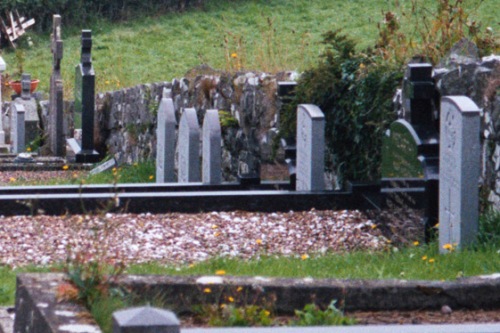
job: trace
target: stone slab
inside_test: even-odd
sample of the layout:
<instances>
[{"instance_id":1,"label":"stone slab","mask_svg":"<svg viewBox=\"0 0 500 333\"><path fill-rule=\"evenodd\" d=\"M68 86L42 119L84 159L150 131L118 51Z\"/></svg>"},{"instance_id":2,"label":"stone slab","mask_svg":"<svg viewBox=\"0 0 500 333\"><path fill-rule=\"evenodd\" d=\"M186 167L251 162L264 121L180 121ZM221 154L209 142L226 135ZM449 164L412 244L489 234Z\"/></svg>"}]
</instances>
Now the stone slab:
<instances>
[{"instance_id":1,"label":"stone slab","mask_svg":"<svg viewBox=\"0 0 500 333\"><path fill-rule=\"evenodd\" d=\"M176 134L176 127L177 123L175 115L175 109L172 98L163 97L160 103L158 111L157 130L157 145L156 168L156 183L175 182L175 156ZM168 95L168 92L163 92L167 95Z\"/></svg>"},{"instance_id":2,"label":"stone slab","mask_svg":"<svg viewBox=\"0 0 500 333\"><path fill-rule=\"evenodd\" d=\"M91 175L95 175L96 174L101 173L114 167L117 166L117 162L115 158L111 158L111 159L100 164L96 167L91 170L90 170L89 174Z\"/></svg>"}]
</instances>

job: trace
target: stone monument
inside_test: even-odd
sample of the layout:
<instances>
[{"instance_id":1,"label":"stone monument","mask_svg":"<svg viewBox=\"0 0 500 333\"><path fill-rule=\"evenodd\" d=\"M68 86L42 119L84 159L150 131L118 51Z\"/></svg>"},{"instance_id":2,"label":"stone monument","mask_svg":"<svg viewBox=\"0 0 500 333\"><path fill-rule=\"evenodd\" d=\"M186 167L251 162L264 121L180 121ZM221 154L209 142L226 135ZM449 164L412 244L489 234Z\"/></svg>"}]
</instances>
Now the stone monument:
<instances>
[{"instance_id":1,"label":"stone monument","mask_svg":"<svg viewBox=\"0 0 500 333\"><path fill-rule=\"evenodd\" d=\"M297 110L297 127L296 174L296 191L320 191L325 189L324 170L324 162L325 140L324 134L325 120L323 112L316 105L300 104Z\"/></svg>"},{"instance_id":2,"label":"stone monument","mask_svg":"<svg viewBox=\"0 0 500 333\"><path fill-rule=\"evenodd\" d=\"M77 163L94 163L99 161L99 155L94 149L94 123L95 101L95 74L91 57L92 41L91 30L82 30L81 41L81 63L76 66L75 85L75 112L80 112L82 116L82 141L81 150L75 155Z\"/></svg>"},{"instance_id":3,"label":"stone monument","mask_svg":"<svg viewBox=\"0 0 500 333\"><path fill-rule=\"evenodd\" d=\"M200 167L200 132L196 110L193 108L186 108L182 114L179 127L178 150L178 182L182 183L193 182L201 182Z\"/></svg>"},{"instance_id":4,"label":"stone monument","mask_svg":"<svg viewBox=\"0 0 500 333\"><path fill-rule=\"evenodd\" d=\"M203 124L202 135L203 142L202 151L202 180L204 184L220 184L222 181L222 139L221 128L219 118L218 110L212 109L206 111Z\"/></svg>"},{"instance_id":5,"label":"stone monument","mask_svg":"<svg viewBox=\"0 0 500 333\"><path fill-rule=\"evenodd\" d=\"M478 230L479 208L479 195L480 157L481 150L480 139L480 110L472 100L464 96L449 96L441 99L441 132L439 202L439 237L440 253L446 253L452 248L459 248L474 241Z\"/></svg>"},{"instance_id":6,"label":"stone monument","mask_svg":"<svg viewBox=\"0 0 500 333\"><path fill-rule=\"evenodd\" d=\"M61 38L61 15L53 15L53 29L51 39L51 50L53 57L52 73L50 83L49 120L49 130L50 146L52 154L56 156L66 156L65 136L63 126L63 82L61 78L61 61L63 57L63 42Z\"/></svg>"},{"instance_id":7,"label":"stone monument","mask_svg":"<svg viewBox=\"0 0 500 333\"><path fill-rule=\"evenodd\" d=\"M157 123L157 144L156 167L156 183L175 182L175 155L176 133L176 127L177 123L176 121L174 104L169 92L166 93L167 97L163 97L159 105Z\"/></svg>"}]
</instances>

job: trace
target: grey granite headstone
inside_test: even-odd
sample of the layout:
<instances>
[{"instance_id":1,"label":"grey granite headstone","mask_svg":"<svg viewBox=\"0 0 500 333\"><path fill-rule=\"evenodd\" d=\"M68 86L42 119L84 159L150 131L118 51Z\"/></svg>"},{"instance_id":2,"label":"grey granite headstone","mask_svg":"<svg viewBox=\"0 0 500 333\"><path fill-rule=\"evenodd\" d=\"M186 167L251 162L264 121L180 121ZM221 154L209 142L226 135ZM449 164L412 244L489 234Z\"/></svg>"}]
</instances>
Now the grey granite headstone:
<instances>
[{"instance_id":1,"label":"grey granite headstone","mask_svg":"<svg viewBox=\"0 0 500 333\"><path fill-rule=\"evenodd\" d=\"M80 152L76 154L76 163L96 163L99 159L99 155L94 149L94 122L95 100L95 73L93 68L91 55L92 43L92 36L90 30L82 30L81 43L81 63L76 66L75 85L75 112L80 112L82 115L82 146Z\"/></svg>"},{"instance_id":2,"label":"grey granite headstone","mask_svg":"<svg viewBox=\"0 0 500 333\"><path fill-rule=\"evenodd\" d=\"M202 132L202 181L206 184L220 184L222 181L222 153L221 142L222 138L218 110L213 109L207 110L204 119Z\"/></svg>"},{"instance_id":3,"label":"grey granite headstone","mask_svg":"<svg viewBox=\"0 0 500 333\"><path fill-rule=\"evenodd\" d=\"M469 244L475 240L478 228L479 200L479 193L478 184L480 173L480 111L476 104L466 96L448 96L441 99L440 162L439 174L440 179L439 192L439 246L442 253L449 252L442 247L448 243L455 247L460 247Z\"/></svg>"},{"instance_id":4,"label":"grey granite headstone","mask_svg":"<svg viewBox=\"0 0 500 333\"><path fill-rule=\"evenodd\" d=\"M50 146L52 154L56 156L65 156L66 153L65 138L63 127L63 82L61 78L61 61L63 57L63 43L61 35L61 15L53 15L53 28L51 46L51 51L53 55L53 64L50 87L49 118L50 116L49 130Z\"/></svg>"},{"instance_id":5,"label":"grey granite headstone","mask_svg":"<svg viewBox=\"0 0 500 333\"><path fill-rule=\"evenodd\" d=\"M296 171L296 190L301 191L313 191L324 190L325 186L324 175L324 161L325 139L324 135L325 119L323 112L316 105L300 104L297 110L297 134Z\"/></svg>"},{"instance_id":6,"label":"grey granite headstone","mask_svg":"<svg viewBox=\"0 0 500 333\"><path fill-rule=\"evenodd\" d=\"M182 113L179 127L178 148L178 180L180 183L193 182L198 182L201 180L200 171L200 131L196 111L194 108L188 108Z\"/></svg>"},{"instance_id":7,"label":"grey granite headstone","mask_svg":"<svg viewBox=\"0 0 500 333\"><path fill-rule=\"evenodd\" d=\"M157 132L157 145L156 168L156 183L175 182L175 155L176 133L176 121L174 104L172 99L170 98L163 97L160 103L158 111Z\"/></svg>"},{"instance_id":8,"label":"grey granite headstone","mask_svg":"<svg viewBox=\"0 0 500 333\"><path fill-rule=\"evenodd\" d=\"M180 333L180 322L174 313L170 311L146 306L148 307L143 307L133 308L117 311L113 313L113 324L112 333Z\"/></svg>"},{"instance_id":9,"label":"grey granite headstone","mask_svg":"<svg viewBox=\"0 0 500 333\"><path fill-rule=\"evenodd\" d=\"M13 102L11 106L11 116L12 121L11 132L12 148L12 152L16 154L24 152L25 148L25 109L23 105L18 103Z\"/></svg>"}]
</instances>

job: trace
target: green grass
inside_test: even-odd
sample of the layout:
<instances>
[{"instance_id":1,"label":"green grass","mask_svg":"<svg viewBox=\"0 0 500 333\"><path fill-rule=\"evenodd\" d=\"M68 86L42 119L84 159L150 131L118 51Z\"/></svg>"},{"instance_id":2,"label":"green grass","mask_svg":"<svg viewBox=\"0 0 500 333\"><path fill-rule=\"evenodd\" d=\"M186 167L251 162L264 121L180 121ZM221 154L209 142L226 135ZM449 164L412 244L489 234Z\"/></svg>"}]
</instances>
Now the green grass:
<instances>
[{"instance_id":1,"label":"green grass","mask_svg":"<svg viewBox=\"0 0 500 333\"><path fill-rule=\"evenodd\" d=\"M243 260L221 258L179 267L162 266L155 263L149 264L135 265L129 266L126 273L135 274L212 275L219 270L224 270L227 275L235 275L250 276L255 275L297 278L301 277L355 279L397 279L422 280L452 280L462 276L470 276L487 274L500 271L500 251L492 247L475 250L467 250L442 255L438 254L437 245L433 243L427 246L417 246L396 251L378 252L355 252L312 256L304 260L300 258L288 257L263 257L258 260L242 261Z\"/></svg>"},{"instance_id":2,"label":"green grass","mask_svg":"<svg viewBox=\"0 0 500 333\"><path fill-rule=\"evenodd\" d=\"M417 246L383 252L358 252L318 255L312 255L304 260L297 257L263 257L259 259L249 260L218 258L194 264L188 264L177 266L171 266L155 263L132 265L125 270L127 274L203 275L212 275L221 270L225 271L226 275L241 276L267 276L289 278L311 277L316 278L361 279L396 279L419 280L453 280L458 277L491 274L500 271L500 251L498 247L484 247L475 250L471 249L439 255L436 242L429 245ZM61 266L47 267L27 267L19 269L12 269L0 266L0 305L10 305L14 303L15 275L20 272L37 272L62 271ZM434 258L434 262L429 261Z\"/></svg>"},{"instance_id":3,"label":"green grass","mask_svg":"<svg viewBox=\"0 0 500 333\"><path fill-rule=\"evenodd\" d=\"M75 68L80 58L80 28L91 28L93 32L93 57L98 91L110 91L142 83L170 80L183 76L188 70L204 62L217 69L235 69L239 59L246 69L267 71L288 70L303 70L316 61L322 49L321 34L327 31L341 28L364 48L374 44L377 34L377 23L381 21L383 9L399 12L410 9L411 0L398 0L398 7L393 0L354 0L350 1L312 0L253 0L245 1L211 0L205 9L154 17L145 17L138 20L113 24L101 20L84 27L63 27L64 53L62 72L65 88L65 99L71 100ZM49 34L31 36L36 46L25 50L24 70L41 80L40 90L48 91L52 59ZM482 21L483 27L488 26L498 29L495 0L485 0L477 11L471 11L472 19ZM13 74L18 68L13 50L6 49L1 52L7 63L7 73ZM422 8L435 8L435 0L421 0ZM238 59L227 58L233 52L238 54ZM407 33L412 28L408 24ZM470 0L466 3L478 2Z\"/></svg>"}]
</instances>

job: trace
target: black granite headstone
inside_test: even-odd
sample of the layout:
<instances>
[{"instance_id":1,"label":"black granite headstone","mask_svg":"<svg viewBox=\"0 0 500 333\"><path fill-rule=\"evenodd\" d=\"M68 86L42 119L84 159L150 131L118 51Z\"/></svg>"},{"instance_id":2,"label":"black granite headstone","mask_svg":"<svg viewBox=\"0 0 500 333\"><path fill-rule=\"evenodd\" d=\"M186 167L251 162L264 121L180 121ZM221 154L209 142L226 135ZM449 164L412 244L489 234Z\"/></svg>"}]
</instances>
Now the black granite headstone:
<instances>
[{"instance_id":1,"label":"black granite headstone","mask_svg":"<svg viewBox=\"0 0 500 333\"><path fill-rule=\"evenodd\" d=\"M76 66L75 87L75 112L81 112L82 116L82 146L80 152L76 154L76 163L94 163L99 161L99 155L94 149L94 122L95 100L95 73L92 64L91 54L92 42L91 30L82 30L81 47L81 63Z\"/></svg>"},{"instance_id":2,"label":"black granite headstone","mask_svg":"<svg viewBox=\"0 0 500 333\"><path fill-rule=\"evenodd\" d=\"M410 64L407 69L403 86L403 95L404 119L396 120L390 127L385 136L382 151L382 191L387 197L386 203L389 209L401 212L406 215L415 213L422 216L426 232L425 237L429 240L431 227L437 223L438 207L439 138L437 113L435 103L436 92L432 76L432 66L428 64Z\"/></svg>"}]
</instances>

